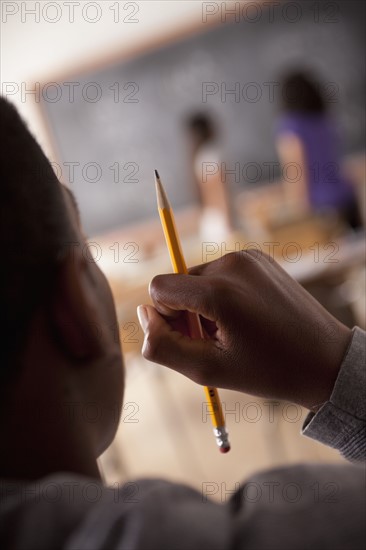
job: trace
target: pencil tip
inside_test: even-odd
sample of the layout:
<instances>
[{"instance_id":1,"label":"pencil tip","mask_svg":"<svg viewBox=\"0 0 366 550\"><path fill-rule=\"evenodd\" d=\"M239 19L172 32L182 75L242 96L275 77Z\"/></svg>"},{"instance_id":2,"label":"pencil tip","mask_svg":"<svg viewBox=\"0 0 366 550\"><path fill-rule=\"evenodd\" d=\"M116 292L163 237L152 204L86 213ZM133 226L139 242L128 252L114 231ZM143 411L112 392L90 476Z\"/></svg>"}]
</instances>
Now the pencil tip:
<instances>
[{"instance_id":1,"label":"pencil tip","mask_svg":"<svg viewBox=\"0 0 366 550\"><path fill-rule=\"evenodd\" d=\"M170 205L161 181L157 170L155 170L155 184L158 201L158 204L160 208L170 208Z\"/></svg>"}]
</instances>

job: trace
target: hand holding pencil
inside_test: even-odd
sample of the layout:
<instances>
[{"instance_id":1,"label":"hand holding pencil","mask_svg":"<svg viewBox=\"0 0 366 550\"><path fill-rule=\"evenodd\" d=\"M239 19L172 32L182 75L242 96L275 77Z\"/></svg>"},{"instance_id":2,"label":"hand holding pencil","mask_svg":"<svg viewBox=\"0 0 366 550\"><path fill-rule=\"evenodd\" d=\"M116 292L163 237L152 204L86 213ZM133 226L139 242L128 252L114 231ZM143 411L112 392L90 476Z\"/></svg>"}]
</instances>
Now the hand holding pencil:
<instances>
[{"instance_id":1,"label":"hand holding pencil","mask_svg":"<svg viewBox=\"0 0 366 550\"><path fill-rule=\"evenodd\" d=\"M313 298L271 258L255 249L228 254L217 260L187 270L182 254L173 269L182 273L158 275L152 280L149 290L154 306L139 306L138 311L145 338L142 352L145 358L173 369L215 392L215 387L230 389L266 398L286 400L311 409L328 400L349 342L351 331L339 322ZM176 236L175 246L181 250L170 208L164 197L160 214L165 231ZM332 327L333 339L327 338L327 327ZM314 318L319 333L314 333ZM194 314L187 317L187 311Z\"/></svg>"},{"instance_id":2,"label":"hand holding pencil","mask_svg":"<svg viewBox=\"0 0 366 550\"><path fill-rule=\"evenodd\" d=\"M145 335L143 354L145 358L177 371L199 384L234 390L264 398L284 400L312 409L329 399L343 358L349 344L352 332L329 313L295 281L270 257L254 249L228 254L217 260L188 269L188 275L172 274L156 275L150 284L149 291L154 305L139 306L139 316ZM185 310L199 315L206 336L206 340L189 338ZM329 339L329 326L333 337Z\"/></svg>"},{"instance_id":3,"label":"hand holding pencil","mask_svg":"<svg viewBox=\"0 0 366 550\"><path fill-rule=\"evenodd\" d=\"M158 208L161 221L173 268L175 273L186 274L188 273L183 254L171 207L157 171L155 169L156 188ZM220 400L217 389L213 387L205 387L205 391L209 406L209 411L211 415L216 441L221 452L225 453L229 451L230 447ZM194 339L203 339L205 338L200 321L199 314L187 311L187 319L190 337Z\"/></svg>"}]
</instances>

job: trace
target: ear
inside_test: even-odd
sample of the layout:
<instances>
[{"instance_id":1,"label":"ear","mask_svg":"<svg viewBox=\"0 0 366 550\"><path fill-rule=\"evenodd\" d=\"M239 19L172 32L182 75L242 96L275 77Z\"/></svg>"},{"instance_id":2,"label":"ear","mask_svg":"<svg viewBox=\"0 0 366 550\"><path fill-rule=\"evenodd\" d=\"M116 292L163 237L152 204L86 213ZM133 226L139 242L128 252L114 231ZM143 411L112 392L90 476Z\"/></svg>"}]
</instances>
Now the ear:
<instances>
[{"instance_id":1,"label":"ear","mask_svg":"<svg viewBox=\"0 0 366 550\"><path fill-rule=\"evenodd\" d=\"M49 304L48 315L54 338L58 344L62 352L74 359L79 360L97 358L102 352L100 323L98 317L98 309L96 305L95 287L93 283L90 271L91 267L78 248L75 248L72 254L68 254L66 259L62 263L55 278L55 282Z\"/></svg>"}]
</instances>

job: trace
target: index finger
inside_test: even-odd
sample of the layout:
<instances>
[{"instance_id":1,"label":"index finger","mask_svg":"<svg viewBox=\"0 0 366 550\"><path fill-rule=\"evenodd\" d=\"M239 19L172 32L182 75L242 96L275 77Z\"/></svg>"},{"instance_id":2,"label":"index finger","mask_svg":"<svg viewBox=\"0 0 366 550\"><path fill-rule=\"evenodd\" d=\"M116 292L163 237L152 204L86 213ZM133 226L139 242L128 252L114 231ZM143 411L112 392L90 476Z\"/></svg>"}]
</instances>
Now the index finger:
<instances>
[{"instance_id":1,"label":"index finger","mask_svg":"<svg viewBox=\"0 0 366 550\"><path fill-rule=\"evenodd\" d=\"M218 299L216 284L211 278L198 276L189 274L168 274L166 275L158 275L154 277L149 286L149 292L152 300L157 310L164 315L173 316L175 311L188 311L199 314L212 321L217 321L217 308L214 306Z\"/></svg>"}]
</instances>

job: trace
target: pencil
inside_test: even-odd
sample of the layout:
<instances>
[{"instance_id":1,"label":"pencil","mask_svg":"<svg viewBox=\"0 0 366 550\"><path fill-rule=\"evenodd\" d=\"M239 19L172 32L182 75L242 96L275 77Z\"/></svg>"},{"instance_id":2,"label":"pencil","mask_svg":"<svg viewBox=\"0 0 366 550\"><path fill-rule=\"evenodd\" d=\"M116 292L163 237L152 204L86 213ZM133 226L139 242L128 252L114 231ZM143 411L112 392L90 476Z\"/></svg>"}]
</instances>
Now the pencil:
<instances>
[{"instance_id":1,"label":"pencil","mask_svg":"<svg viewBox=\"0 0 366 550\"><path fill-rule=\"evenodd\" d=\"M158 208L159 214L173 269L175 273L188 274L187 267L184 258L181 245L175 223L173 212L157 171L155 169L155 179ZM213 387L204 387L204 389L208 403L208 408L212 421L214 433L220 452L225 453L230 450L230 445L224 419L220 398L217 389ZM191 338L205 338L198 314L187 312L187 319Z\"/></svg>"}]
</instances>

